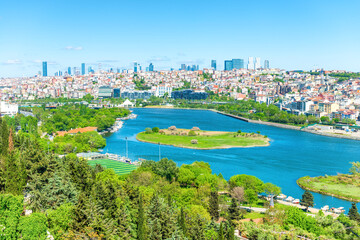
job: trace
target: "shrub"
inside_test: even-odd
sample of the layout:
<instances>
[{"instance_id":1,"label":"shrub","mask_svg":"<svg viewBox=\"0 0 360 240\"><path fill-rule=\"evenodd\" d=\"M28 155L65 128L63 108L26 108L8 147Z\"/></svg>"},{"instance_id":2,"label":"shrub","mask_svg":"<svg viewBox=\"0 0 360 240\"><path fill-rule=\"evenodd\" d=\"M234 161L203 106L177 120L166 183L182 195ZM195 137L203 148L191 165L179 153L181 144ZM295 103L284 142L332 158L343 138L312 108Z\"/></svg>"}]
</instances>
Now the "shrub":
<instances>
[{"instance_id":1,"label":"shrub","mask_svg":"<svg viewBox=\"0 0 360 240\"><path fill-rule=\"evenodd\" d=\"M191 144L198 144L198 140L196 139L192 139L191 142Z\"/></svg>"},{"instance_id":2,"label":"shrub","mask_svg":"<svg viewBox=\"0 0 360 240\"><path fill-rule=\"evenodd\" d=\"M157 133L159 132L159 127L153 127L152 130L152 132Z\"/></svg>"},{"instance_id":3,"label":"shrub","mask_svg":"<svg viewBox=\"0 0 360 240\"><path fill-rule=\"evenodd\" d=\"M146 134L151 134L153 132L151 128L146 128L145 130Z\"/></svg>"},{"instance_id":4,"label":"shrub","mask_svg":"<svg viewBox=\"0 0 360 240\"><path fill-rule=\"evenodd\" d=\"M188 133L189 136L196 136L196 133L192 130L191 129Z\"/></svg>"},{"instance_id":5,"label":"shrub","mask_svg":"<svg viewBox=\"0 0 360 240\"><path fill-rule=\"evenodd\" d=\"M238 130L237 133L241 134L243 132L240 130Z\"/></svg>"}]
</instances>

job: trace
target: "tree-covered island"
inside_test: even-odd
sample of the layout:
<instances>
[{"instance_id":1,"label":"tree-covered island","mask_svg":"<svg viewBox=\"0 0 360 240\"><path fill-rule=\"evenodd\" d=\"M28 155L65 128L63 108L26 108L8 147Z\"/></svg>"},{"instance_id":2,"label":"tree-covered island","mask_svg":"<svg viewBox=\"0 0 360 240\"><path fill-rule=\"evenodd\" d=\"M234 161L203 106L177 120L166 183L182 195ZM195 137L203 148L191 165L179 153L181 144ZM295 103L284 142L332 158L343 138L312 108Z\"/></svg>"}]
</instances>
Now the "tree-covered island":
<instances>
[{"instance_id":1,"label":"tree-covered island","mask_svg":"<svg viewBox=\"0 0 360 240\"><path fill-rule=\"evenodd\" d=\"M235 132L213 131L207 131L201 130L197 127L193 127L192 129L178 129L174 126L172 126L167 129L159 129L158 127L150 128L146 128L144 132L139 133L136 137L139 141L172 146L185 148L200 149L220 149L240 147L245 147L268 146L270 139L266 136L260 135L260 132L254 133L247 133L239 131Z\"/></svg>"}]
</instances>

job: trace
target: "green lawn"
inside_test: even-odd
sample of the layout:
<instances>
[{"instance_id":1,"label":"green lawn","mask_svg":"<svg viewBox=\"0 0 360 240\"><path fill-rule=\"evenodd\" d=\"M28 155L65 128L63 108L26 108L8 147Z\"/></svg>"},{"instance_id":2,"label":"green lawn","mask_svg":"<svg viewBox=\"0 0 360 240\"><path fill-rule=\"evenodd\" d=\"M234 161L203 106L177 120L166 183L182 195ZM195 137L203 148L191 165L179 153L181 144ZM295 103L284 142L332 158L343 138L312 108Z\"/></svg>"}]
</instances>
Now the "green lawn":
<instances>
[{"instance_id":1,"label":"green lawn","mask_svg":"<svg viewBox=\"0 0 360 240\"><path fill-rule=\"evenodd\" d=\"M359 180L357 176L346 174L342 174L336 176L316 177L310 178L312 177L303 177L298 180L298 185L309 189L313 191L328 195L333 195L340 198L347 199L354 201L360 201L360 191Z\"/></svg>"},{"instance_id":2,"label":"green lawn","mask_svg":"<svg viewBox=\"0 0 360 240\"><path fill-rule=\"evenodd\" d=\"M238 136L234 137L235 133L224 133L216 135L212 135L208 136L202 135L191 136L185 135L170 135L166 134L154 133L149 134L142 132L136 135L139 141L143 141L158 144L156 143L160 143L164 145L170 145L178 147L192 148L197 149L212 149L221 148L244 147L261 146L265 146L269 145L269 139L261 135L249 136ZM192 144L190 140L197 139L198 144Z\"/></svg>"},{"instance_id":3,"label":"green lawn","mask_svg":"<svg viewBox=\"0 0 360 240\"><path fill-rule=\"evenodd\" d=\"M115 173L119 175L122 175L127 174L136 169L137 167L137 166L126 163L121 162L113 160L107 159L99 159L97 160L90 160L88 161L89 165L94 166L97 164L99 164L107 168L111 168L114 169Z\"/></svg>"}]
</instances>

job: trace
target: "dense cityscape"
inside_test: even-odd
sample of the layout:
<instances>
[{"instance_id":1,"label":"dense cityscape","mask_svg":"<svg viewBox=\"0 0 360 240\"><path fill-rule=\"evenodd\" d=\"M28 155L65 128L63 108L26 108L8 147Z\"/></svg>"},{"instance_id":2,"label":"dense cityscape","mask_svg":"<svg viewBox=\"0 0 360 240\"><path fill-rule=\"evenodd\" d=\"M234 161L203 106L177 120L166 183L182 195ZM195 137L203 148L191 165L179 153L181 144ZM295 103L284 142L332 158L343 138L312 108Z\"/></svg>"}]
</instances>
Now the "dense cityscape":
<instances>
[{"instance_id":1,"label":"dense cityscape","mask_svg":"<svg viewBox=\"0 0 360 240\"><path fill-rule=\"evenodd\" d=\"M360 1L289 1L283 0L235 1L203 0L163 1L96 1L92 0L34 1L0 1L0 240L295 240L354 240L360 238L360 84L359 46Z\"/></svg>"}]
</instances>

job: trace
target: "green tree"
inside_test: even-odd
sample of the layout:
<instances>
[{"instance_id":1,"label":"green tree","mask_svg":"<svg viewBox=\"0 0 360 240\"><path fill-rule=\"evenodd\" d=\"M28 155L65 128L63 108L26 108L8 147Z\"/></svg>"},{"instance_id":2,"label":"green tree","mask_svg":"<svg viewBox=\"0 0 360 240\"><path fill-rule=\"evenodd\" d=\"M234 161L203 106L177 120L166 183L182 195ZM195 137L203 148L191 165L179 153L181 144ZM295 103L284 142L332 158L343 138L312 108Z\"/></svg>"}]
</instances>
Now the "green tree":
<instances>
[{"instance_id":1,"label":"green tree","mask_svg":"<svg viewBox=\"0 0 360 240\"><path fill-rule=\"evenodd\" d=\"M306 210L307 212L309 207L313 207L314 205L314 199L312 194L307 190L306 190L302 196L301 203L301 205L306 206Z\"/></svg>"},{"instance_id":2,"label":"green tree","mask_svg":"<svg viewBox=\"0 0 360 240\"><path fill-rule=\"evenodd\" d=\"M209 210L210 216L211 216L213 220L217 221L219 218L219 199L218 192L216 191L212 191L210 195L209 204Z\"/></svg>"},{"instance_id":3,"label":"green tree","mask_svg":"<svg viewBox=\"0 0 360 240\"><path fill-rule=\"evenodd\" d=\"M19 226L18 229L22 238L28 240L43 239L45 240L47 236L47 220L45 214L41 213L33 213L29 216L24 216L20 218Z\"/></svg>"},{"instance_id":4,"label":"green tree","mask_svg":"<svg viewBox=\"0 0 360 240\"><path fill-rule=\"evenodd\" d=\"M152 130L152 132L157 133L159 132L159 127L153 127Z\"/></svg>"},{"instance_id":5,"label":"green tree","mask_svg":"<svg viewBox=\"0 0 360 240\"><path fill-rule=\"evenodd\" d=\"M146 223L145 217L145 213L143 203L142 195L140 195L138 201L139 202L137 220L137 239L140 240L145 240L147 239L146 234L146 228L145 221Z\"/></svg>"},{"instance_id":6,"label":"green tree","mask_svg":"<svg viewBox=\"0 0 360 240\"><path fill-rule=\"evenodd\" d=\"M351 220L358 221L359 223L360 219L360 215L357 208L356 203L353 202L351 208L350 207L348 215Z\"/></svg>"},{"instance_id":7,"label":"green tree","mask_svg":"<svg viewBox=\"0 0 360 240\"><path fill-rule=\"evenodd\" d=\"M224 240L224 234L223 225L221 221L219 230L218 235L218 240Z\"/></svg>"},{"instance_id":8,"label":"green tree","mask_svg":"<svg viewBox=\"0 0 360 240\"><path fill-rule=\"evenodd\" d=\"M236 221L240 219L240 210L238 206L237 202L235 198L232 198L231 203L231 204L228 209L228 216L229 220L232 225L235 225L234 221Z\"/></svg>"},{"instance_id":9,"label":"green tree","mask_svg":"<svg viewBox=\"0 0 360 240\"><path fill-rule=\"evenodd\" d=\"M257 193L252 189L248 189L246 190L245 191L245 198L248 203L249 203L250 207L251 207L254 202L255 204L258 199Z\"/></svg>"}]
</instances>

